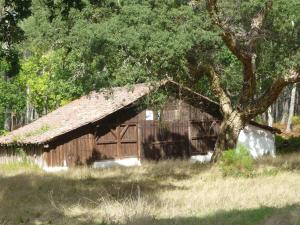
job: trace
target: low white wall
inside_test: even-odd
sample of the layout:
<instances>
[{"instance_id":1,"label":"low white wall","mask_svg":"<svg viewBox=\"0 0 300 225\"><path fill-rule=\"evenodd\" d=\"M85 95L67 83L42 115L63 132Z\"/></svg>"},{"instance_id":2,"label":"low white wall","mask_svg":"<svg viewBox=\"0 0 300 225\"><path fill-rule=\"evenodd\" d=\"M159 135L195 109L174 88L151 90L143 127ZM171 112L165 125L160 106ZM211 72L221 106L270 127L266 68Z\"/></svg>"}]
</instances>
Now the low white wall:
<instances>
[{"instance_id":1,"label":"low white wall","mask_svg":"<svg viewBox=\"0 0 300 225\"><path fill-rule=\"evenodd\" d=\"M195 163L197 162L202 163L210 162L211 160L211 158L213 154L213 152L208 152L208 154L204 155L194 155L190 157L190 162Z\"/></svg>"},{"instance_id":2,"label":"low white wall","mask_svg":"<svg viewBox=\"0 0 300 225\"><path fill-rule=\"evenodd\" d=\"M141 161L137 158L133 157L134 158L127 158L115 160L111 160L99 161L94 162L92 167L95 168L106 168L116 166L123 166L128 167L135 166L139 166L141 165Z\"/></svg>"},{"instance_id":3,"label":"low white wall","mask_svg":"<svg viewBox=\"0 0 300 225\"><path fill-rule=\"evenodd\" d=\"M240 144L244 146L249 150L251 155L255 158L268 154L275 156L276 149L275 146L275 135L271 132L252 125L247 125L240 133L238 139L238 144Z\"/></svg>"},{"instance_id":4,"label":"low white wall","mask_svg":"<svg viewBox=\"0 0 300 225\"><path fill-rule=\"evenodd\" d=\"M92 164L92 167L95 168L109 168L115 166L120 166L129 167L136 166L140 166L141 164L140 160L137 158L124 158L126 159L111 160L97 161ZM65 171L69 169L67 166L55 167L53 167L43 166L42 169L47 172L56 172Z\"/></svg>"},{"instance_id":5,"label":"low white wall","mask_svg":"<svg viewBox=\"0 0 300 225\"><path fill-rule=\"evenodd\" d=\"M255 158L265 155L270 155L275 156L276 151L275 142L275 135L271 132L252 125L247 125L240 133L238 139L238 144L245 146L250 152L254 159ZM208 154L204 155L197 155L191 156L190 161L193 162L199 162L201 163L210 162L213 153L209 152Z\"/></svg>"},{"instance_id":6,"label":"low white wall","mask_svg":"<svg viewBox=\"0 0 300 225\"><path fill-rule=\"evenodd\" d=\"M45 166L41 168L46 172L56 172L67 171L69 168L65 166L57 167L59 166L53 167L52 167Z\"/></svg>"}]
</instances>

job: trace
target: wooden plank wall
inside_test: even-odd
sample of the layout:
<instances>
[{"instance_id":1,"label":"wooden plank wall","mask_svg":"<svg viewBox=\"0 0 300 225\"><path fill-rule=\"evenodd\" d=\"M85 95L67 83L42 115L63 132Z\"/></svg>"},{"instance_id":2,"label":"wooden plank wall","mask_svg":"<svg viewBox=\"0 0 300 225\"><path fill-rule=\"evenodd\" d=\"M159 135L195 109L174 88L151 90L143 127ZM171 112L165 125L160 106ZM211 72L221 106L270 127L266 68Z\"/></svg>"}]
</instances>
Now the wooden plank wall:
<instances>
[{"instance_id":1,"label":"wooden plank wall","mask_svg":"<svg viewBox=\"0 0 300 225\"><path fill-rule=\"evenodd\" d=\"M137 111L133 108L123 108L120 112L116 113L110 115L104 119L96 123L84 126L69 133L61 137L57 140L51 142L48 149L44 154L44 158L48 165L52 167L57 166L61 167L66 166L71 167L79 165L87 165L91 164L95 161L104 160L101 155L97 149L97 145L96 141L101 137L109 134L110 130L120 126L120 124L129 124L132 123L137 124ZM136 133L132 131L132 126L124 134L123 140L121 140L122 144L120 150L120 158L130 154L130 150L128 146L130 141L134 141L128 137L128 133ZM114 155L115 148L108 148L110 152ZM133 131L136 131L136 127L134 127ZM108 157L111 158L116 158L114 157Z\"/></svg>"},{"instance_id":2,"label":"wooden plank wall","mask_svg":"<svg viewBox=\"0 0 300 225\"><path fill-rule=\"evenodd\" d=\"M155 159L175 157L183 157L192 155L205 154L209 151L213 152L219 129L219 120L210 114L183 101L177 100L167 102L160 111L161 118L159 119L155 116L153 121L145 121L145 112L142 112L139 116L139 123L141 127L141 148L143 149L144 157L150 159ZM158 113L154 111L154 115Z\"/></svg>"},{"instance_id":3,"label":"wooden plank wall","mask_svg":"<svg viewBox=\"0 0 300 225\"><path fill-rule=\"evenodd\" d=\"M116 126L108 126L108 132L102 134L96 135L96 144L95 149L97 156L96 160L119 159L129 157L138 157L138 126L137 122L129 122Z\"/></svg>"},{"instance_id":4,"label":"wooden plank wall","mask_svg":"<svg viewBox=\"0 0 300 225\"><path fill-rule=\"evenodd\" d=\"M189 124L190 130L190 135L189 139L190 145L190 151L191 155L206 154L210 151L214 150L215 143L217 139L219 128L220 122L217 120L191 120Z\"/></svg>"},{"instance_id":5,"label":"wooden plank wall","mask_svg":"<svg viewBox=\"0 0 300 225\"><path fill-rule=\"evenodd\" d=\"M88 164L93 156L94 140L94 135L89 133L82 136L76 137L64 143L56 145L56 146L51 148L50 151L44 153L44 156L43 156L49 167L55 167L53 166L61 167L65 166L72 167L78 165L84 165Z\"/></svg>"},{"instance_id":6,"label":"wooden plank wall","mask_svg":"<svg viewBox=\"0 0 300 225\"><path fill-rule=\"evenodd\" d=\"M145 159L155 159L168 158L189 156L189 143L188 128L189 124L187 121L183 122L177 122L179 121L172 122L166 121L162 123L158 121L142 121L141 125L142 147Z\"/></svg>"},{"instance_id":7,"label":"wooden plank wall","mask_svg":"<svg viewBox=\"0 0 300 225\"><path fill-rule=\"evenodd\" d=\"M44 149L40 148L28 150L28 155L42 155L44 160L48 166L55 167L83 165L91 164L92 162L107 159L123 158L135 156L139 158L157 159L175 157L183 157L195 154L205 154L209 151L213 150L219 128L219 123L217 119L199 108L183 101L173 99L166 103L159 112L160 116L158 116L158 111L154 110L154 121L146 121L146 110L137 111L137 108L125 108L119 112L111 115L97 123L86 126L73 131L49 143L49 147ZM2 161L15 160L20 159L13 155L9 149L0 150ZM115 138L111 132L112 128L119 137Z\"/></svg>"}]
</instances>

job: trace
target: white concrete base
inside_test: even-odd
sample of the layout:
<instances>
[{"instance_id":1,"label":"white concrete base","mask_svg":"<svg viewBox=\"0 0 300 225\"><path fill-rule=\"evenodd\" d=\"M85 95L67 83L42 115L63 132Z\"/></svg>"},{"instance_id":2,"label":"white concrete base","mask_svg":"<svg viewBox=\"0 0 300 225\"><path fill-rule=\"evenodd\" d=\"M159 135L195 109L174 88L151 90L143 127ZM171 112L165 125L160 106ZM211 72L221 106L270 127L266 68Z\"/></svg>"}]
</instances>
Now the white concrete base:
<instances>
[{"instance_id":1,"label":"white concrete base","mask_svg":"<svg viewBox=\"0 0 300 225\"><path fill-rule=\"evenodd\" d=\"M140 160L137 158L123 158L125 159L112 160L98 161L93 163L92 167L95 168L107 168L115 166L120 166L129 167L136 166L140 166L141 164Z\"/></svg>"},{"instance_id":2,"label":"white concrete base","mask_svg":"<svg viewBox=\"0 0 300 225\"><path fill-rule=\"evenodd\" d=\"M195 163L206 163L211 161L211 158L213 154L212 152L208 152L208 154L204 155L195 155L190 157L190 162Z\"/></svg>"},{"instance_id":3,"label":"white concrete base","mask_svg":"<svg viewBox=\"0 0 300 225\"><path fill-rule=\"evenodd\" d=\"M69 168L65 166L63 167L48 167L46 166L41 168L46 172L51 172L49 173L54 172L55 173L56 172L67 171Z\"/></svg>"},{"instance_id":4,"label":"white concrete base","mask_svg":"<svg viewBox=\"0 0 300 225\"><path fill-rule=\"evenodd\" d=\"M262 129L252 125L247 125L240 133L238 139L238 145L241 145L247 148L254 159L268 154L269 155L275 156L276 151L275 142L275 135L270 132L270 131Z\"/></svg>"}]
</instances>

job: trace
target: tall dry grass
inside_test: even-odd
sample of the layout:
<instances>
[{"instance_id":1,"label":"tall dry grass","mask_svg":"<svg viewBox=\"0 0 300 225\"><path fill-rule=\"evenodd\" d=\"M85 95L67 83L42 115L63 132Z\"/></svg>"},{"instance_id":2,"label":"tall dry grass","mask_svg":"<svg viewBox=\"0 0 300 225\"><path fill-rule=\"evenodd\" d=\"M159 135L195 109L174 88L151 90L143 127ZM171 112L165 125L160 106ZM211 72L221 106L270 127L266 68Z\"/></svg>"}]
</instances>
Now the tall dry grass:
<instances>
[{"instance_id":1,"label":"tall dry grass","mask_svg":"<svg viewBox=\"0 0 300 225\"><path fill-rule=\"evenodd\" d=\"M279 168L276 174L271 173L250 178L243 178L223 177L217 166L191 164L186 161L165 161L157 163L146 162L141 167L129 168L114 168L97 170L86 168L73 169L69 171L55 174L48 174L30 169L26 172L17 171L14 175L10 169L8 175L3 169L0 173L0 224L89 224L93 225L98 224L106 225L121 224L136 225L185 224L190 225L195 224L221 225L280 224L289 225L300 224L300 174L296 167L292 166L293 170L289 170L290 167L277 167L280 159L265 159L256 165L262 169ZM281 158L286 164L295 165L294 156L289 159Z\"/></svg>"}]
</instances>

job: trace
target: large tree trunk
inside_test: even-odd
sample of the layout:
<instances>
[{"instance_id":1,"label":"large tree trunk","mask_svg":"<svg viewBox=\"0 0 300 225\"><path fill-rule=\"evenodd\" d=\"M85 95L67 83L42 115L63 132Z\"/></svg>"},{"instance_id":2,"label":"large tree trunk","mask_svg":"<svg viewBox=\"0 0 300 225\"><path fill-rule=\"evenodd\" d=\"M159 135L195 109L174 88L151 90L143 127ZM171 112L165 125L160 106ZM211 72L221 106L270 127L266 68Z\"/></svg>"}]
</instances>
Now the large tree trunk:
<instances>
[{"instance_id":1,"label":"large tree trunk","mask_svg":"<svg viewBox=\"0 0 300 225\"><path fill-rule=\"evenodd\" d=\"M286 98L284 98L283 103L282 114L282 118L280 124L283 125L286 123L288 114L288 107L289 109L288 104L289 106L288 101Z\"/></svg>"},{"instance_id":2,"label":"large tree trunk","mask_svg":"<svg viewBox=\"0 0 300 225\"><path fill-rule=\"evenodd\" d=\"M4 130L9 131L11 131L11 115L10 117L11 112L9 106L7 105L5 106L4 119L4 125L3 123ZM4 72L4 79L7 83L8 82L8 78L9 79L6 72Z\"/></svg>"},{"instance_id":3,"label":"large tree trunk","mask_svg":"<svg viewBox=\"0 0 300 225\"><path fill-rule=\"evenodd\" d=\"M8 108L8 107L5 108L4 119L4 125L3 125L5 130L7 131L11 131L11 114L9 109Z\"/></svg>"},{"instance_id":4,"label":"large tree trunk","mask_svg":"<svg viewBox=\"0 0 300 225\"><path fill-rule=\"evenodd\" d=\"M272 127L273 125L274 120L272 110L272 106L270 106L267 111L268 115L268 126Z\"/></svg>"},{"instance_id":5,"label":"large tree trunk","mask_svg":"<svg viewBox=\"0 0 300 225\"><path fill-rule=\"evenodd\" d=\"M275 103L275 112L274 116L275 114L274 119L275 123L277 123L279 119L279 99L277 99Z\"/></svg>"},{"instance_id":6,"label":"large tree trunk","mask_svg":"<svg viewBox=\"0 0 300 225\"><path fill-rule=\"evenodd\" d=\"M27 85L26 92L26 113L25 120L25 124L28 124L30 122L31 114L31 108L29 98L30 90L28 86Z\"/></svg>"},{"instance_id":7,"label":"large tree trunk","mask_svg":"<svg viewBox=\"0 0 300 225\"><path fill-rule=\"evenodd\" d=\"M237 143L239 134L242 129L243 129L245 124L240 115L238 112L235 111L230 114L231 115L225 116L224 115L224 119L220 127L218 138L216 142L214 152L212 158L212 162L216 162L221 157L223 150L226 150L235 148Z\"/></svg>"},{"instance_id":8,"label":"large tree trunk","mask_svg":"<svg viewBox=\"0 0 300 225\"><path fill-rule=\"evenodd\" d=\"M291 94L290 108L289 111L288 123L287 124L286 132L290 132L291 130L292 119L294 115L295 104L297 84L295 84L297 83L293 84L293 86Z\"/></svg>"},{"instance_id":9,"label":"large tree trunk","mask_svg":"<svg viewBox=\"0 0 300 225\"><path fill-rule=\"evenodd\" d=\"M213 24L219 28L222 39L227 48L235 55L242 65L243 69L242 75L243 81L237 104L233 107L232 100L221 84L221 75L217 65L203 64L199 61L196 65L197 70L202 69L204 73L210 76L212 91L219 101L221 109L224 115L224 120L221 126L220 134L217 141L212 161L215 162L221 155L222 151L235 146L240 130L244 127L246 122L265 112L276 100L281 92L286 86L300 81L300 73L299 68L293 67L287 70L281 75L272 80L270 87L263 92L257 95L257 75L256 68L257 64L258 42L261 38L261 34L264 28L266 18L272 7L272 0L266 1L263 8L257 14L251 18L249 29L246 31L238 31L237 27L232 25L225 20L218 6L218 0L206 0L206 5L209 15L212 20Z\"/></svg>"}]
</instances>

